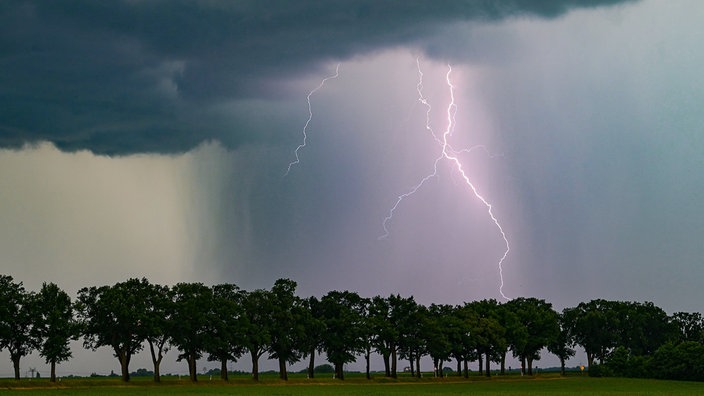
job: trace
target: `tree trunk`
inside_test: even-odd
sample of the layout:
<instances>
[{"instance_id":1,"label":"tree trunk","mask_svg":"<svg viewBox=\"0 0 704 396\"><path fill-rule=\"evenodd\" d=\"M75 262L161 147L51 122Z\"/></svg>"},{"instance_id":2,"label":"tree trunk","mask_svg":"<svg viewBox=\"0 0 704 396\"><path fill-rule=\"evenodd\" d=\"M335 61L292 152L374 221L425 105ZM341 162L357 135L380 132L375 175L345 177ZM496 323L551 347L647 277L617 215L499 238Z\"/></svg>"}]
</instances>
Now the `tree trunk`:
<instances>
[{"instance_id":1,"label":"tree trunk","mask_svg":"<svg viewBox=\"0 0 704 396\"><path fill-rule=\"evenodd\" d=\"M11 359L13 363L14 373L15 380L19 380L21 379L20 374L20 355L18 354L11 354Z\"/></svg>"},{"instance_id":2,"label":"tree trunk","mask_svg":"<svg viewBox=\"0 0 704 396\"><path fill-rule=\"evenodd\" d=\"M500 373L501 375L505 375L505 367L506 353L508 352L504 352L502 355L501 359L500 368Z\"/></svg>"},{"instance_id":3,"label":"tree trunk","mask_svg":"<svg viewBox=\"0 0 704 396\"><path fill-rule=\"evenodd\" d=\"M382 354L385 368L385 375L386 377L390 377L391 376L390 365L389 361L390 355L388 352L385 352Z\"/></svg>"},{"instance_id":4,"label":"tree trunk","mask_svg":"<svg viewBox=\"0 0 704 396\"><path fill-rule=\"evenodd\" d=\"M258 368L259 368L258 362L258 358L257 354L253 351L250 351L252 362L252 374L253 380L258 381L259 379L259 372Z\"/></svg>"},{"instance_id":5,"label":"tree trunk","mask_svg":"<svg viewBox=\"0 0 704 396\"><path fill-rule=\"evenodd\" d=\"M222 360L221 358L221 367L220 376L223 381L229 381L228 375L227 362L227 358L223 358Z\"/></svg>"},{"instance_id":6,"label":"tree trunk","mask_svg":"<svg viewBox=\"0 0 704 396\"><path fill-rule=\"evenodd\" d=\"M391 377L393 378L397 378L397 352L395 347L393 347L391 351Z\"/></svg>"},{"instance_id":7,"label":"tree trunk","mask_svg":"<svg viewBox=\"0 0 704 396\"><path fill-rule=\"evenodd\" d=\"M410 372L412 377L415 377L414 360L414 355L413 353L409 353L409 358Z\"/></svg>"},{"instance_id":8,"label":"tree trunk","mask_svg":"<svg viewBox=\"0 0 704 396\"><path fill-rule=\"evenodd\" d=\"M160 363L156 363L155 365L154 363L154 376L153 378L154 382L159 383L160 383Z\"/></svg>"},{"instance_id":9,"label":"tree trunk","mask_svg":"<svg viewBox=\"0 0 704 396\"><path fill-rule=\"evenodd\" d=\"M344 377L343 364L341 364L335 363L335 370L336 378L342 380L344 380Z\"/></svg>"},{"instance_id":10,"label":"tree trunk","mask_svg":"<svg viewBox=\"0 0 704 396\"><path fill-rule=\"evenodd\" d=\"M421 378L422 374L421 375L420 361L420 357L421 359L420 353L417 353L415 357L416 363L416 376L417 378Z\"/></svg>"},{"instance_id":11,"label":"tree trunk","mask_svg":"<svg viewBox=\"0 0 704 396\"><path fill-rule=\"evenodd\" d=\"M529 357L528 359L527 357L528 369L528 375L532 376L533 374L532 366L533 362L533 359Z\"/></svg>"},{"instance_id":12,"label":"tree trunk","mask_svg":"<svg viewBox=\"0 0 704 396\"><path fill-rule=\"evenodd\" d=\"M478 356L478 372L481 377L483 374L483 355L480 353Z\"/></svg>"},{"instance_id":13,"label":"tree trunk","mask_svg":"<svg viewBox=\"0 0 704 396\"><path fill-rule=\"evenodd\" d=\"M162 349L163 344L160 345L158 349L158 354L151 340L147 340L149 345L153 364L154 372L154 382L160 382L160 364L163 358Z\"/></svg>"},{"instance_id":14,"label":"tree trunk","mask_svg":"<svg viewBox=\"0 0 704 396\"><path fill-rule=\"evenodd\" d=\"M457 376L462 376L462 371L461 360L458 356L457 361Z\"/></svg>"},{"instance_id":15,"label":"tree trunk","mask_svg":"<svg viewBox=\"0 0 704 396\"><path fill-rule=\"evenodd\" d=\"M469 377L469 373L468 360L464 360L463 365L464 363L464 378L468 379Z\"/></svg>"},{"instance_id":16,"label":"tree trunk","mask_svg":"<svg viewBox=\"0 0 704 396\"><path fill-rule=\"evenodd\" d=\"M371 353L368 349L365 354L365 360L366 366L365 364L366 379L369 380L371 379L370 370L370 355Z\"/></svg>"},{"instance_id":17,"label":"tree trunk","mask_svg":"<svg viewBox=\"0 0 704 396\"><path fill-rule=\"evenodd\" d=\"M120 363L122 380L125 382L129 382L130 378L129 369L129 365L130 357L131 357L127 352L120 350L118 353L118 359Z\"/></svg>"},{"instance_id":18,"label":"tree trunk","mask_svg":"<svg viewBox=\"0 0 704 396\"><path fill-rule=\"evenodd\" d=\"M56 363L55 361L51 361L51 369L50 378L50 382L56 382Z\"/></svg>"},{"instance_id":19,"label":"tree trunk","mask_svg":"<svg viewBox=\"0 0 704 396\"><path fill-rule=\"evenodd\" d=\"M314 378L315 372L314 374L315 354L315 348L313 348L310 352L310 356L308 368L308 376L310 379Z\"/></svg>"},{"instance_id":20,"label":"tree trunk","mask_svg":"<svg viewBox=\"0 0 704 396\"><path fill-rule=\"evenodd\" d=\"M281 380L287 381L288 379L287 373L286 360L280 357L279 358L278 360L279 364L279 375Z\"/></svg>"},{"instance_id":21,"label":"tree trunk","mask_svg":"<svg viewBox=\"0 0 704 396\"><path fill-rule=\"evenodd\" d=\"M525 375L526 373L526 361L525 357L522 356L520 359L521 363L521 375Z\"/></svg>"},{"instance_id":22,"label":"tree trunk","mask_svg":"<svg viewBox=\"0 0 704 396\"><path fill-rule=\"evenodd\" d=\"M485 371L485 376L487 377L491 377L490 364L491 361L489 352L487 352L485 358L485 362L486 366Z\"/></svg>"},{"instance_id":23,"label":"tree trunk","mask_svg":"<svg viewBox=\"0 0 704 396\"><path fill-rule=\"evenodd\" d=\"M188 354L187 359L188 364L189 368L189 375L192 382L198 382L197 375L196 359L194 354Z\"/></svg>"},{"instance_id":24,"label":"tree trunk","mask_svg":"<svg viewBox=\"0 0 704 396\"><path fill-rule=\"evenodd\" d=\"M561 376L565 376L565 360L562 356L560 359L561 369Z\"/></svg>"},{"instance_id":25,"label":"tree trunk","mask_svg":"<svg viewBox=\"0 0 704 396\"><path fill-rule=\"evenodd\" d=\"M443 368L444 362L441 358L439 361L438 359L438 375L440 378L444 378L444 372Z\"/></svg>"},{"instance_id":26,"label":"tree trunk","mask_svg":"<svg viewBox=\"0 0 704 396\"><path fill-rule=\"evenodd\" d=\"M587 355L587 362L588 364L587 366L588 370L592 366L594 358L593 354L587 351L586 353Z\"/></svg>"}]
</instances>

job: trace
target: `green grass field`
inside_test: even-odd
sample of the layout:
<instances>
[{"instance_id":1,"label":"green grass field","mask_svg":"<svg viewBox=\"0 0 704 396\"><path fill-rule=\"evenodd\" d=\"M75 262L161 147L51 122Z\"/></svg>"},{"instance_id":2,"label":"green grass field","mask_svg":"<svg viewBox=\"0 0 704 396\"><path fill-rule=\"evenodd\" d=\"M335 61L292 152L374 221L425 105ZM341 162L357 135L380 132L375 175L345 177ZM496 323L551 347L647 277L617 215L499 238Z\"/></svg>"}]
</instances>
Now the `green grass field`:
<instances>
[{"instance_id":1,"label":"green grass field","mask_svg":"<svg viewBox=\"0 0 704 396\"><path fill-rule=\"evenodd\" d=\"M19 390L24 394L39 395L159 395L270 395L274 396L331 395L351 396L398 395L704 395L704 383L616 378L593 378L577 376L561 377L555 374L547 374L532 378L515 376L497 377L488 380L480 377L472 377L469 381L452 377L441 379L426 378L419 380L403 377L397 380L392 380L381 377L368 381L361 376L352 374L344 382L326 378L306 379L295 375L287 382L280 381L274 377L265 376L260 383L255 383L247 378L235 377L228 384L217 379L201 378L199 384L192 384L185 378L166 377L161 384L154 384L149 378L136 378L126 385L118 379L66 379L54 385L43 379L14 381L9 379L0 380L0 393Z\"/></svg>"}]
</instances>

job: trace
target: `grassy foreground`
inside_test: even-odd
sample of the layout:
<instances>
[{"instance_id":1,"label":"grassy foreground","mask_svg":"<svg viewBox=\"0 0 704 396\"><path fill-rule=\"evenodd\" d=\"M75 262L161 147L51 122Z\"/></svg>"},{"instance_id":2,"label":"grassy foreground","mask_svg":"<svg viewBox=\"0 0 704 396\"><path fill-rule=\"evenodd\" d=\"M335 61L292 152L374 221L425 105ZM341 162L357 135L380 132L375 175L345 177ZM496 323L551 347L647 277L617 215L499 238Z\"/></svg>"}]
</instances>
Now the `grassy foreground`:
<instances>
[{"instance_id":1,"label":"grassy foreground","mask_svg":"<svg viewBox=\"0 0 704 396\"><path fill-rule=\"evenodd\" d=\"M43 379L15 381L8 379L0 380L0 393L21 389L23 394L42 395L166 395L172 396L185 395L270 395L280 396L319 395L340 395L344 396L369 395L558 395L704 395L704 383L617 378L561 377L552 373L533 378L514 376L488 378L472 377L469 381L452 377L441 379L425 378L420 380L404 377L394 380L377 377L370 381L352 374L344 382L326 378L318 378L311 380L294 376L287 383L268 376L257 384L247 378L237 377L227 383L205 377L197 384L191 384L187 379L165 378L161 384L155 384L147 378L138 378L125 385L118 379L66 379L54 385Z\"/></svg>"}]
</instances>

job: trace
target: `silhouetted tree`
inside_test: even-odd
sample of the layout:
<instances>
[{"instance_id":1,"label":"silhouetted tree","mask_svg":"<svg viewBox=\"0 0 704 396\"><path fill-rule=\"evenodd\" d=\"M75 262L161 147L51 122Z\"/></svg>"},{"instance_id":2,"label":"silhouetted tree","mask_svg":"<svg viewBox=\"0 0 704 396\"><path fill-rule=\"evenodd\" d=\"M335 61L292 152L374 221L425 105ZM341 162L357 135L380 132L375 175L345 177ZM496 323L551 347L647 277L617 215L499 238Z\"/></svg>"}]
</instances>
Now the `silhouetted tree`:
<instances>
[{"instance_id":1,"label":"silhouetted tree","mask_svg":"<svg viewBox=\"0 0 704 396\"><path fill-rule=\"evenodd\" d=\"M242 303L243 293L235 284L220 284L212 287L213 299L208 317L207 335L204 348L209 355L208 360L221 362L220 376L224 381L228 381L228 375L227 364L228 360L236 361L244 352L245 334L244 309Z\"/></svg>"},{"instance_id":2,"label":"silhouetted tree","mask_svg":"<svg viewBox=\"0 0 704 396\"><path fill-rule=\"evenodd\" d=\"M524 336L521 341L513 343L514 353L521 361L527 361L527 374L532 375L533 359L540 359L540 350L546 347L555 341L560 333L560 329L558 319L558 314L552 309L552 305L540 299L532 298L516 298L503 305L517 317L519 325L522 327Z\"/></svg>"},{"instance_id":3,"label":"silhouetted tree","mask_svg":"<svg viewBox=\"0 0 704 396\"><path fill-rule=\"evenodd\" d=\"M597 358L603 364L609 351L617 345L619 334L619 330L617 320L616 307L617 303L599 299L581 303L577 307L566 309L562 312L566 317L566 322L572 326L570 330L574 337L576 343L583 347L587 356L588 367L591 368Z\"/></svg>"},{"instance_id":4,"label":"silhouetted tree","mask_svg":"<svg viewBox=\"0 0 704 396\"><path fill-rule=\"evenodd\" d=\"M649 363L649 372L656 378L676 380L704 381L704 344L693 341L684 341L679 343L668 342L661 346L653 355Z\"/></svg>"},{"instance_id":5,"label":"silhouetted tree","mask_svg":"<svg viewBox=\"0 0 704 396\"><path fill-rule=\"evenodd\" d=\"M168 350L168 344L173 333L173 327L174 302L172 299L170 287L153 284L145 285L145 296L147 304L147 311L144 319L142 323L145 328L145 337L150 349L150 353L153 365L153 377L155 382L160 382L160 365L163 359L164 355Z\"/></svg>"},{"instance_id":6,"label":"silhouetted tree","mask_svg":"<svg viewBox=\"0 0 704 396\"><path fill-rule=\"evenodd\" d=\"M616 311L618 331L619 338L616 345L625 347L629 354L633 356L642 356L651 355L661 346L669 340L676 337L678 330L671 322L667 314L660 308L656 306L651 302L623 302L619 303L614 303L613 307Z\"/></svg>"},{"instance_id":7,"label":"silhouetted tree","mask_svg":"<svg viewBox=\"0 0 704 396\"><path fill-rule=\"evenodd\" d=\"M443 365L452 358L457 360L457 375L468 375L468 362L478 360L480 374L491 375L491 362L500 363L503 374L507 351L511 350L531 375L532 365L545 347L560 359L563 375L566 360L574 355L574 345L581 345L586 352L590 375L609 375L696 380L703 380L704 321L701 314L680 312L668 317L664 311L652 303L610 301L599 299L581 303L558 314L548 302L534 298L516 298L503 305L493 300L476 301L459 306L433 304L428 307L416 303L413 297L363 298L356 293L332 291L319 300L313 297L302 299L295 295L297 283L288 279L278 279L271 290L242 291L233 283L207 287L200 283L180 283L172 288L151 284L145 279L132 279L109 286L81 288L74 306L66 293L52 283L44 283L39 293L28 292L10 276L0 275L0 348L8 348L13 364L15 378L20 379L20 359L36 348L51 366L51 381L56 380L55 365L72 357L68 342L82 334L85 348L110 347L119 361L123 380L130 380L129 364L132 356L148 344L154 366L154 380L159 381L159 366L167 349L173 345L181 351L178 360L187 360L190 378L197 382L196 361L206 352L209 360L219 361L222 380L227 380L227 362L238 359L246 350L251 354L253 379L259 379L259 359L265 353L278 360L280 379L288 379L287 365L309 356L309 377L315 376L315 354L325 352L337 378L344 379L344 365L363 353L369 379L371 354L374 350L382 356L387 376L396 376L398 359L408 359L412 375L420 375L420 358L430 354L438 376L444 375Z\"/></svg>"},{"instance_id":8,"label":"silhouetted tree","mask_svg":"<svg viewBox=\"0 0 704 396\"><path fill-rule=\"evenodd\" d=\"M255 381L259 381L259 358L266 352L271 341L271 336L270 331L272 324L272 320L270 315L271 309L271 298L268 291L259 289L245 293L242 300L244 311L244 344L249 352L251 357L252 365L252 376Z\"/></svg>"},{"instance_id":9,"label":"silhouetted tree","mask_svg":"<svg viewBox=\"0 0 704 396\"><path fill-rule=\"evenodd\" d=\"M326 328L322 344L328 359L335 367L336 378L343 380L344 376L343 368L345 364L355 360L355 355L363 351L362 333L360 327L363 318L361 310L363 301L357 293L349 292L330 291L321 300L322 315Z\"/></svg>"},{"instance_id":10,"label":"silhouetted tree","mask_svg":"<svg viewBox=\"0 0 704 396\"><path fill-rule=\"evenodd\" d=\"M404 299L402 315L399 325L401 332L401 337L399 343L399 350L401 358L407 359L410 365L411 375L415 375L420 379L420 358L427 353L427 343L423 336L422 323L427 319L427 308L419 304L412 297Z\"/></svg>"},{"instance_id":11,"label":"silhouetted tree","mask_svg":"<svg viewBox=\"0 0 704 396\"><path fill-rule=\"evenodd\" d=\"M549 351L560 359L561 375L565 375L565 362L567 360L575 355L574 344L574 339L570 331L573 326L569 323L567 323L568 318L563 314L559 314L558 321L560 327L560 331L558 335L547 347Z\"/></svg>"},{"instance_id":12,"label":"silhouetted tree","mask_svg":"<svg viewBox=\"0 0 704 396\"><path fill-rule=\"evenodd\" d=\"M374 340L374 329L371 322L369 309L372 303L372 300L368 298L361 298L360 311L362 318L360 325L362 351L365 361L365 375L367 380L371 379L370 362L371 364L371 354L373 350Z\"/></svg>"},{"instance_id":13,"label":"silhouetted tree","mask_svg":"<svg viewBox=\"0 0 704 396\"><path fill-rule=\"evenodd\" d=\"M186 360L189 368L189 376L192 382L197 382L197 371L196 362L202 355L207 345L209 336L208 329L212 313L213 301L212 289L200 283L178 283L172 288L174 307L172 319L172 334L171 341L181 352L177 360Z\"/></svg>"},{"instance_id":14,"label":"silhouetted tree","mask_svg":"<svg viewBox=\"0 0 704 396\"><path fill-rule=\"evenodd\" d=\"M32 309L35 320L32 335L38 339L40 355L50 364L50 382L56 382L56 364L72 357L69 342L78 338L80 329L74 317L73 305L68 294L53 283L43 283L41 290L37 295Z\"/></svg>"},{"instance_id":15,"label":"silhouetted tree","mask_svg":"<svg viewBox=\"0 0 704 396\"><path fill-rule=\"evenodd\" d=\"M501 324L500 317L499 304L495 299L471 302L470 305L477 314L478 319L474 327L473 332L476 342L480 374L484 368L484 376L491 377L490 364L492 357L496 357L498 351L504 351L508 344L506 337L506 328ZM486 367L482 368L482 361Z\"/></svg>"},{"instance_id":16,"label":"silhouetted tree","mask_svg":"<svg viewBox=\"0 0 704 396\"><path fill-rule=\"evenodd\" d=\"M109 286L82 288L79 292L76 307L84 339L84 347L94 350L103 346L111 347L120 364L123 381L130 381L129 364L132 356L143 348L143 343L146 338L147 330L148 301L145 294L149 287L149 282L144 279L132 279Z\"/></svg>"},{"instance_id":17,"label":"silhouetted tree","mask_svg":"<svg viewBox=\"0 0 704 396\"><path fill-rule=\"evenodd\" d=\"M270 315L272 320L270 330L270 340L268 350L271 357L278 360L279 366L279 377L283 380L288 380L287 363L292 364L301 359L306 327L305 322L307 318L305 309L301 301L295 294L296 282L288 279L277 279L269 295L271 301L269 305L271 310Z\"/></svg>"},{"instance_id":18,"label":"silhouetted tree","mask_svg":"<svg viewBox=\"0 0 704 396\"><path fill-rule=\"evenodd\" d=\"M4 275L0 275L0 349L5 347L9 351L14 371L14 376L16 380L20 380L20 361L22 357L27 355L34 349L38 347L37 339L31 335L32 326L35 320L32 310L32 306L33 294L25 290L21 282L16 283L11 276Z\"/></svg>"},{"instance_id":19,"label":"silhouetted tree","mask_svg":"<svg viewBox=\"0 0 704 396\"><path fill-rule=\"evenodd\" d=\"M391 323L391 308L388 299L380 296L374 296L367 308L366 321L373 335L372 344L376 350L382 357L384 365L386 377L391 377L391 364L390 366L391 351L396 348L396 344L398 337L398 330Z\"/></svg>"},{"instance_id":20,"label":"silhouetted tree","mask_svg":"<svg viewBox=\"0 0 704 396\"><path fill-rule=\"evenodd\" d=\"M453 311L457 325L457 331L453 333L452 348L452 354L458 362L458 375L462 375L468 379L469 373L468 362L476 355L477 343L473 333L474 329L477 325L479 317L469 304L464 304L463 306L455 307Z\"/></svg>"},{"instance_id":21,"label":"silhouetted tree","mask_svg":"<svg viewBox=\"0 0 704 396\"><path fill-rule=\"evenodd\" d=\"M412 323L413 314L417 307L417 305L413 297L402 297L398 294L388 296L389 305L391 309L391 313L390 317L391 325L397 329L396 351L392 350L391 359L391 376L396 379L397 375L399 354L404 354L407 358L411 356L402 352L408 352L410 347L417 341L411 339L416 324Z\"/></svg>"},{"instance_id":22,"label":"silhouetted tree","mask_svg":"<svg viewBox=\"0 0 704 396\"><path fill-rule=\"evenodd\" d=\"M449 360L452 352L452 346L451 341L452 335L455 331L455 327L452 322L454 321L452 314L453 307L449 305L443 305L431 304L428 309L424 319L423 330L427 351L433 361L435 376L444 377L443 363Z\"/></svg>"},{"instance_id":23,"label":"silhouetted tree","mask_svg":"<svg viewBox=\"0 0 704 396\"><path fill-rule=\"evenodd\" d=\"M320 352L322 347L322 340L325 329L325 324L323 319L319 300L313 296L303 300L302 303L304 310L304 317L303 321L304 331L300 346L303 357L308 357L309 361L307 373L309 378L314 378L315 374L315 356L316 352Z\"/></svg>"},{"instance_id":24,"label":"silhouetted tree","mask_svg":"<svg viewBox=\"0 0 704 396\"><path fill-rule=\"evenodd\" d=\"M676 333L675 341L680 342L688 341L699 342L704 342L704 320L702 317L701 313L677 312L671 316L670 321L673 325Z\"/></svg>"}]
</instances>

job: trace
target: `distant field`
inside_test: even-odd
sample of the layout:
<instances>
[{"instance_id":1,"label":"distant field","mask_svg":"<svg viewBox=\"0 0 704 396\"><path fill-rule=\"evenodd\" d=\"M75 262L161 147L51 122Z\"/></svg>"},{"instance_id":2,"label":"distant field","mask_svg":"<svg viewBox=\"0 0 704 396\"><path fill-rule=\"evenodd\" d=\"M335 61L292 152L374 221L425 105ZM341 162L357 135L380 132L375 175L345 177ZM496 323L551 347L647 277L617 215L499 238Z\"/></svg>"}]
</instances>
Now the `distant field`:
<instances>
[{"instance_id":1,"label":"distant field","mask_svg":"<svg viewBox=\"0 0 704 396\"><path fill-rule=\"evenodd\" d=\"M237 395L312 396L335 395L347 396L368 395L527 395L704 395L704 383L614 378L564 377L550 374L532 378L515 376L495 377L489 380L479 377L464 380L451 377L442 380L429 378L417 380L405 376L396 381L377 376L371 382L357 375L352 375L343 382L324 377L308 380L297 375L286 383L267 376L258 384L246 378L236 377L229 383L224 383L216 379L202 378L198 384L191 384L187 379L167 378L160 384L153 384L148 378L137 378L126 385L117 379L66 379L55 385L44 379L15 381L8 379L0 379L0 393L10 390L27 390L26 394L39 395L166 395L170 396L187 395Z\"/></svg>"}]
</instances>

